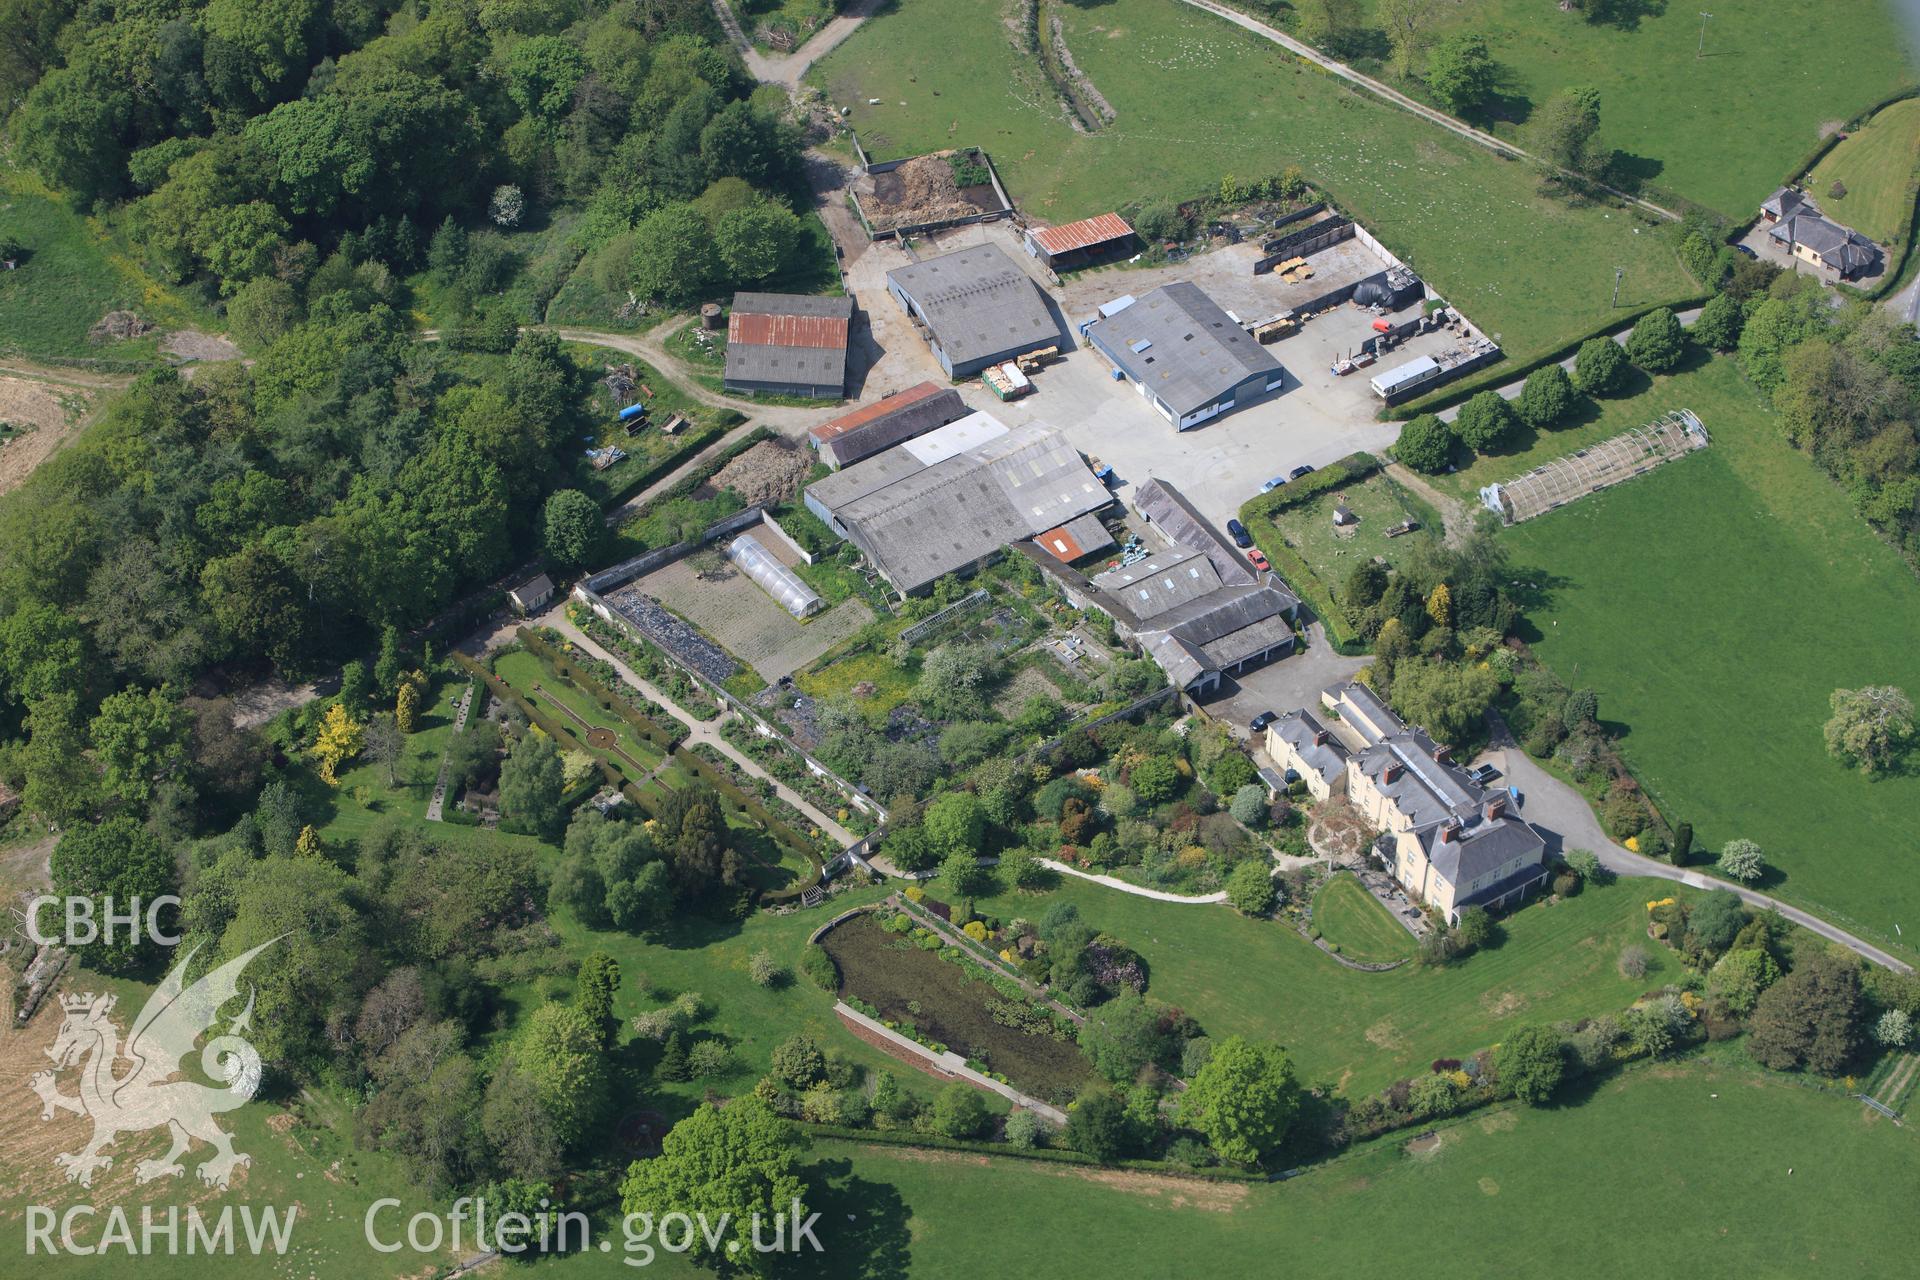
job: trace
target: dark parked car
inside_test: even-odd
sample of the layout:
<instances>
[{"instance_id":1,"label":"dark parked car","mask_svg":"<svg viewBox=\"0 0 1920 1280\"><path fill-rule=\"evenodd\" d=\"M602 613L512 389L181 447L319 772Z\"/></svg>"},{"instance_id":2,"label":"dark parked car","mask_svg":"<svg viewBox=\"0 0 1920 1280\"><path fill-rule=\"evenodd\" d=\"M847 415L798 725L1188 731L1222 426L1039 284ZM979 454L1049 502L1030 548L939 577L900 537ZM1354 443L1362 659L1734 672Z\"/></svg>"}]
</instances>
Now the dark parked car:
<instances>
[{"instance_id":1,"label":"dark parked car","mask_svg":"<svg viewBox=\"0 0 1920 1280\"><path fill-rule=\"evenodd\" d=\"M1277 718L1276 713L1269 710L1258 713L1250 722L1249 727L1253 733L1260 733Z\"/></svg>"},{"instance_id":2,"label":"dark parked car","mask_svg":"<svg viewBox=\"0 0 1920 1280\"><path fill-rule=\"evenodd\" d=\"M1754 249L1743 244L1733 246L1736 252L1751 259L1758 259L1758 254Z\"/></svg>"},{"instance_id":3,"label":"dark parked car","mask_svg":"<svg viewBox=\"0 0 1920 1280\"><path fill-rule=\"evenodd\" d=\"M1316 469L1309 465L1303 465L1295 468L1289 473L1289 480L1297 480L1312 473Z\"/></svg>"},{"instance_id":4,"label":"dark parked car","mask_svg":"<svg viewBox=\"0 0 1920 1280\"><path fill-rule=\"evenodd\" d=\"M1244 549L1252 546L1251 536L1243 524L1236 518L1230 518L1227 523L1226 530L1240 548Z\"/></svg>"}]
</instances>

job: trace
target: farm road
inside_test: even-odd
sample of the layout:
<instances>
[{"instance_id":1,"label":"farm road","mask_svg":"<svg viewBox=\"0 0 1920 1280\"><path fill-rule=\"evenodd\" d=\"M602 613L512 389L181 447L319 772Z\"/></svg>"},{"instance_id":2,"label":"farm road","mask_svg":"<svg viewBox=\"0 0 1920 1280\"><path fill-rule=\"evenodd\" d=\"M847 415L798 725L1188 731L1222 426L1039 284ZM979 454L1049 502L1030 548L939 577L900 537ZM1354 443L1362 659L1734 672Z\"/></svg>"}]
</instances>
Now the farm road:
<instances>
[{"instance_id":1,"label":"farm road","mask_svg":"<svg viewBox=\"0 0 1920 1280\"><path fill-rule=\"evenodd\" d=\"M1249 16L1208 0L1181 0L1187 4L1220 17L1245 30L1277 44L1334 75L1363 88L1386 101L1447 130L1490 149L1537 162L1567 177L1592 182L1580 176L1410 97L1331 58L1303 42ZM1678 213L1600 182L1593 184L1615 196L1668 221L1680 221Z\"/></svg>"},{"instance_id":2,"label":"farm road","mask_svg":"<svg viewBox=\"0 0 1920 1280\"><path fill-rule=\"evenodd\" d=\"M759 81L784 85L790 95L797 91L800 81L811 65L849 37L861 23L891 0L851 0L844 10L826 23L793 52L782 55L764 53L753 46L727 0L711 0L716 16L739 51L748 70Z\"/></svg>"}]
</instances>

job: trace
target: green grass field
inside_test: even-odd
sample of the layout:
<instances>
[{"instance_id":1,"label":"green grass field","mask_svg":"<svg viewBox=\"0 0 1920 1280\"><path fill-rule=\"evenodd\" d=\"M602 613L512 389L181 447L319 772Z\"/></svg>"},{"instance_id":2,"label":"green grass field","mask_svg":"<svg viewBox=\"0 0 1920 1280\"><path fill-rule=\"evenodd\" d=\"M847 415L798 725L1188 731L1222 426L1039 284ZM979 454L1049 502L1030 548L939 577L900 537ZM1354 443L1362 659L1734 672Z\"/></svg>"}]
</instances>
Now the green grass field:
<instances>
[{"instance_id":1,"label":"green grass field","mask_svg":"<svg viewBox=\"0 0 1920 1280\"><path fill-rule=\"evenodd\" d=\"M1710 449L1505 532L1517 579L1540 584L1539 600L1528 605L1538 652L1568 683L1598 690L1603 721L1624 726L1623 751L1670 821L1694 823L1697 848L1713 850L1734 836L1755 839L1782 876L1768 888L1883 943L1911 949L1894 928L1920 925L1920 885L1911 874L1911 818L1920 808L1920 775L1868 780L1827 756L1821 734L1833 688L1889 683L1920 690L1920 587L1896 553L1867 528L1837 485L1787 445L1770 414L1730 360L1716 360L1696 372L1663 381L1657 394L1607 407L1624 426L1678 405L1695 409L1714 439Z\"/></svg>"},{"instance_id":2,"label":"green grass field","mask_svg":"<svg viewBox=\"0 0 1920 1280\"><path fill-rule=\"evenodd\" d=\"M1908 99L1889 106L1866 125L1833 148L1809 174L1804 185L1827 215L1880 243L1889 245L1905 238L1913 218L1916 173L1920 168L1920 99ZM1837 198L1830 191L1837 180L1847 193Z\"/></svg>"},{"instance_id":3,"label":"green grass field","mask_svg":"<svg viewBox=\"0 0 1920 1280\"><path fill-rule=\"evenodd\" d=\"M162 328L220 327L203 309L150 275L121 236L97 219L82 217L30 173L0 166L0 228L23 244L28 254L17 271L0 272L0 350L13 348L26 355L153 361L157 356L158 334L126 342L90 343L87 330L110 310L129 309Z\"/></svg>"},{"instance_id":4,"label":"green grass field","mask_svg":"<svg viewBox=\"0 0 1920 1280\"><path fill-rule=\"evenodd\" d=\"M1242 1189L1081 1172L1025 1162L828 1143L816 1146L817 1166L857 1218L828 1213L832 1231L853 1233L864 1253L884 1249L898 1267L865 1273L937 1280L977 1276L983 1252L980 1223L994 1223L992 1252L1044 1273L1123 1276L1191 1274L1195 1258L1222 1274L1481 1277L1497 1275L1628 1276L1682 1265L1690 1277L1893 1275L1908 1269L1920 1232L1898 1205L1917 1155L1912 1132L1863 1118L1860 1105L1725 1070L1689 1066L1630 1072L1581 1106L1543 1111L1503 1110L1453 1124L1426 1155L1391 1141L1288 1182Z\"/></svg>"},{"instance_id":5,"label":"green grass field","mask_svg":"<svg viewBox=\"0 0 1920 1280\"><path fill-rule=\"evenodd\" d=\"M1342 872L1329 880L1313 898L1313 923L1327 943L1338 947L1341 955L1360 961L1381 963L1413 958L1418 946L1410 933L1396 921L1351 873Z\"/></svg>"},{"instance_id":6,"label":"green grass field","mask_svg":"<svg viewBox=\"0 0 1920 1280\"><path fill-rule=\"evenodd\" d=\"M1627 168L1652 183L1742 222L1832 127L1915 79L1910 50L1891 5L1872 0L1738 0L1712 5L1703 58L1698 58L1702 6L1656 5L1630 30L1588 24L1581 15L1537 0L1476 0L1452 21L1485 37L1507 77L1501 87L1511 118L1490 120L1496 134L1527 145L1526 116L1567 85L1593 85L1602 94L1602 140L1627 155Z\"/></svg>"},{"instance_id":7,"label":"green grass field","mask_svg":"<svg viewBox=\"0 0 1920 1280\"><path fill-rule=\"evenodd\" d=\"M814 69L811 78L851 112L849 120L875 158L893 158L966 143L987 149L1021 212L1041 222L1060 222L1143 200L1194 197L1217 189L1223 173L1263 177L1296 163L1518 358L1557 347L1603 324L1615 266L1626 271L1622 298L1635 304L1680 298L1695 291L1669 244L1622 211L1572 207L1541 194L1535 173L1315 72L1277 47L1170 0L1118 0L1094 6L1058 6L1075 59L1117 111L1116 123L1092 136L1070 130L1038 71L1012 44L998 0L913 0L876 17Z\"/></svg>"},{"instance_id":8,"label":"green grass field","mask_svg":"<svg viewBox=\"0 0 1920 1280\"><path fill-rule=\"evenodd\" d=\"M1244 918L1224 907L1163 903L1072 880L1049 894L1004 894L983 910L1036 920L1054 901L1072 901L1088 923L1136 948L1150 966L1150 995L1180 1005L1214 1037L1238 1034L1275 1040L1287 1046L1306 1079L1337 1082L1353 1097L1425 1069L1435 1057L1458 1057L1496 1042L1514 1025L1616 1012L1679 969L1663 948L1649 947L1655 965L1642 980L1625 980L1615 966L1621 948L1645 937L1645 901L1654 896L1646 881L1626 880L1555 905L1533 904L1507 920L1505 944L1444 970L1409 966L1378 974L1341 967L1288 926Z\"/></svg>"}]
</instances>

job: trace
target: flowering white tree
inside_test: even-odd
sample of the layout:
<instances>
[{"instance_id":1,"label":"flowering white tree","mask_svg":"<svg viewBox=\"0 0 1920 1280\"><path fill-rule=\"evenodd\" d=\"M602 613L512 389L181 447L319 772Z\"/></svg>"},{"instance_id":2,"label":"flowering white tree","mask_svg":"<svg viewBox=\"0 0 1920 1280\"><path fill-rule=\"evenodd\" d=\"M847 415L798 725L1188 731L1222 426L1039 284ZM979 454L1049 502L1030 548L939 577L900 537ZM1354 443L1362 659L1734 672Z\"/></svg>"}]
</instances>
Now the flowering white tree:
<instances>
[{"instance_id":1,"label":"flowering white tree","mask_svg":"<svg viewBox=\"0 0 1920 1280\"><path fill-rule=\"evenodd\" d=\"M1747 839L1736 839L1728 842L1723 848L1717 863L1717 868L1721 873L1744 883L1750 883L1759 879L1765 871L1765 864L1761 848L1754 841Z\"/></svg>"},{"instance_id":2,"label":"flowering white tree","mask_svg":"<svg viewBox=\"0 0 1920 1280\"><path fill-rule=\"evenodd\" d=\"M525 196L517 185L503 184L495 188L489 201L488 216L497 226L512 227L519 225L525 211Z\"/></svg>"},{"instance_id":3,"label":"flowering white tree","mask_svg":"<svg viewBox=\"0 0 1920 1280\"><path fill-rule=\"evenodd\" d=\"M1906 1012L1898 1008L1887 1010L1878 1020L1874 1029L1874 1039L1882 1045L1891 1048L1902 1048L1912 1039L1912 1021Z\"/></svg>"}]
</instances>

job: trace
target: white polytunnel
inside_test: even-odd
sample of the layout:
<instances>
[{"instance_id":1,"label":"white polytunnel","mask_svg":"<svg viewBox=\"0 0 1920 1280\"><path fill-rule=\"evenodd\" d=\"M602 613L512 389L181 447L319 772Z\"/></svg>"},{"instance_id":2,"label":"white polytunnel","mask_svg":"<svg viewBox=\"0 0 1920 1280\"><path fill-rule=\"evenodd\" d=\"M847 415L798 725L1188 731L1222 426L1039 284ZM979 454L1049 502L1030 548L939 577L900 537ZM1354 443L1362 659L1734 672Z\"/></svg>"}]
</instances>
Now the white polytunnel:
<instances>
[{"instance_id":1,"label":"white polytunnel","mask_svg":"<svg viewBox=\"0 0 1920 1280\"><path fill-rule=\"evenodd\" d=\"M752 534L742 534L730 543L726 552L728 559L741 568L756 583L796 618L807 618L824 607L824 601L788 567L782 563Z\"/></svg>"}]
</instances>

